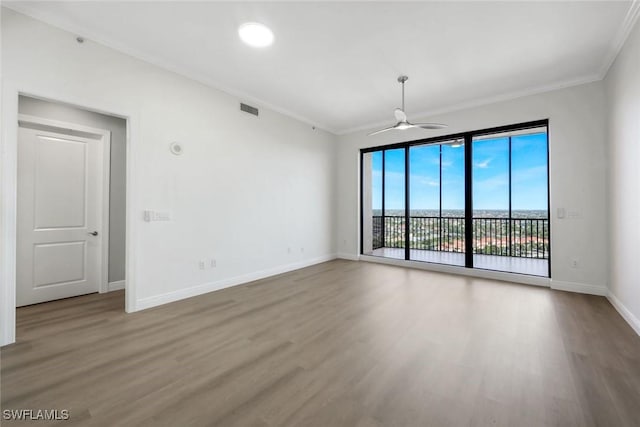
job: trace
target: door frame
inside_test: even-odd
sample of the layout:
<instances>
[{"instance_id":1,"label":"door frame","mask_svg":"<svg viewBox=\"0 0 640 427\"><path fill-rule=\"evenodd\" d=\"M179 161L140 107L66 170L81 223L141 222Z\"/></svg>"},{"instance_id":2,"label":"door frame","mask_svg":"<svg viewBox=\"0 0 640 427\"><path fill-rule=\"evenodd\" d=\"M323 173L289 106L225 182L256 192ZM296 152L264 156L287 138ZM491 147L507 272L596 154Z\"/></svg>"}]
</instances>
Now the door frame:
<instances>
[{"instance_id":1,"label":"door frame","mask_svg":"<svg viewBox=\"0 0 640 427\"><path fill-rule=\"evenodd\" d=\"M51 128L51 131L61 133L65 131L77 132L88 135L88 137L102 143L103 168L102 179L102 193L101 232L103 236L100 248L100 281L98 285L99 294L108 292L109 238L109 219L110 197L110 159L111 133L109 130L94 128L69 122L49 119L30 115L18 114L18 126L23 127L30 128L30 126Z\"/></svg>"},{"instance_id":2,"label":"door frame","mask_svg":"<svg viewBox=\"0 0 640 427\"><path fill-rule=\"evenodd\" d=\"M0 347L16 342L16 215L18 108L19 96L23 95L43 100L66 104L89 111L118 117L126 120L126 206L125 257L125 312L131 313L139 310L137 302L137 263L135 257L141 220L133 213L141 210L136 177L139 143L141 139L141 110L116 97L109 101L99 93L76 92L70 91L63 86L53 86L44 82L40 83L12 79L2 76L0 88L1 104L0 121L2 125L0 132Z\"/></svg>"}]
</instances>

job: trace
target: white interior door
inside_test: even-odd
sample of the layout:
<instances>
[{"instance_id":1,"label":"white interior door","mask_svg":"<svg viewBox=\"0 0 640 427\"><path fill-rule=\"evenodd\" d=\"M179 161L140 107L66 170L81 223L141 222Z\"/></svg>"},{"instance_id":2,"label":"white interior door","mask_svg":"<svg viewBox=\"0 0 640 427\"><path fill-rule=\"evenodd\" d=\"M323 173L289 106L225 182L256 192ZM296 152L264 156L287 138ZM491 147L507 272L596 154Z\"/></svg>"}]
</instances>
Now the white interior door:
<instances>
[{"instance_id":1,"label":"white interior door","mask_svg":"<svg viewBox=\"0 0 640 427\"><path fill-rule=\"evenodd\" d=\"M103 233L102 216L103 212L104 140L20 127L18 138L17 257L17 306L25 305L96 292L100 289L102 274L102 239L106 238Z\"/></svg>"}]
</instances>

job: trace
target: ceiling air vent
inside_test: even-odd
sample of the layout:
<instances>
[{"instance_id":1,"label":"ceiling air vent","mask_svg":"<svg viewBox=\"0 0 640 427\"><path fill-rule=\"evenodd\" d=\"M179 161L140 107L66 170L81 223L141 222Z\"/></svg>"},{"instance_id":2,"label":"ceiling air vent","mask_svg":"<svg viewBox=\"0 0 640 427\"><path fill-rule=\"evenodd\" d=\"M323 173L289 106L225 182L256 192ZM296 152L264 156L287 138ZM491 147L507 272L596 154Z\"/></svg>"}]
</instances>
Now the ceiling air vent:
<instances>
[{"instance_id":1,"label":"ceiling air vent","mask_svg":"<svg viewBox=\"0 0 640 427\"><path fill-rule=\"evenodd\" d=\"M253 107L249 105L242 103L240 105L241 112L242 111L258 116L259 112L258 108Z\"/></svg>"}]
</instances>

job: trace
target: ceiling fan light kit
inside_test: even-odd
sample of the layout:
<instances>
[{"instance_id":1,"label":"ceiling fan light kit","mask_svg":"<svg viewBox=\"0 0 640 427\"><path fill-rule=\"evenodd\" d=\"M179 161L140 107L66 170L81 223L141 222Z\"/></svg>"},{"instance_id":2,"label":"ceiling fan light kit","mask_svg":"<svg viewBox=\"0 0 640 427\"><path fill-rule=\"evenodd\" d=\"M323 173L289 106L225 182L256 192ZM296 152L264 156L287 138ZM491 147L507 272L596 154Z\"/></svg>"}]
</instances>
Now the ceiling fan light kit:
<instances>
[{"instance_id":1,"label":"ceiling fan light kit","mask_svg":"<svg viewBox=\"0 0 640 427\"><path fill-rule=\"evenodd\" d=\"M442 129L448 126L444 124L434 123L412 123L408 121L405 111L405 104L404 85L408 78L406 75L402 75L397 78L397 80L402 86L402 107L394 109L394 115L397 121L395 125L390 127L378 130L368 134L370 136L393 130L404 130L413 128L434 129Z\"/></svg>"}]
</instances>

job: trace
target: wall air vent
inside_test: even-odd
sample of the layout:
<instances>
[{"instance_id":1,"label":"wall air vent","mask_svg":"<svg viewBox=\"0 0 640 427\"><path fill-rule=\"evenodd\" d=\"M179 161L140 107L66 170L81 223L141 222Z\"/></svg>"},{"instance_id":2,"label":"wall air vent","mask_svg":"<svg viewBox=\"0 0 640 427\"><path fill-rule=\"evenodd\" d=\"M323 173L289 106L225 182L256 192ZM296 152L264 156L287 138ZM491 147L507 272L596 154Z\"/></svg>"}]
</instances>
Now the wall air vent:
<instances>
[{"instance_id":1,"label":"wall air vent","mask_svg":"<svg viewBox=\"0 0 640 427\"><path fill-rule=\"evenodd\" d=\"M258 108L242 103L240 105L240 110L254 115L257 116L259 115L259 111Z\"/></svg>"}]
</instances>

